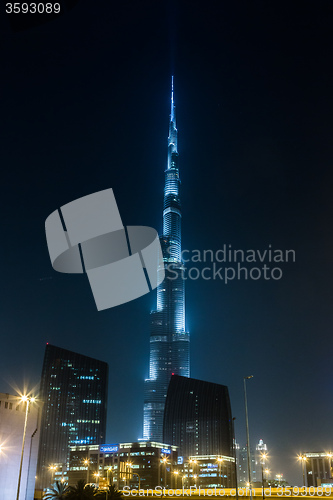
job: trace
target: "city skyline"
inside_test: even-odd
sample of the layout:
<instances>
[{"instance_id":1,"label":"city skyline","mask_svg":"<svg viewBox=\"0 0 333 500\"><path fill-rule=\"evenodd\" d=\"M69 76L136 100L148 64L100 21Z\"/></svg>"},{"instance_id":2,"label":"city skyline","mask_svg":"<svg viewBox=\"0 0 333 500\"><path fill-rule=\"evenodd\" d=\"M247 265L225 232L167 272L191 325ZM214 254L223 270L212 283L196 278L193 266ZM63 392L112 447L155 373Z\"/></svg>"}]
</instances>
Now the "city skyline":
<instances>
[{"instance_id":1,"label":"city skyline","mask_svg":"<svg viewBox=\"0 0 333 500\"><path fill-rule=\"evenodd\" d=\"M291 481L303 481L297 456L300 452L333 450L330 429L332 375L329 354L333 318L331 290L332 273L331 246L332 123L331 12L328 2L292 5L239 2L187 7L185 2L145 2L139 6L131 2L112 7L103 3L98 11L84 0L60 18L23 32L12 32L1 12L1 63L3 70L3 119L1 123L3 174L2 253L1 326L5 342L0 370L3 392L14 393L12 388L38 385L46 341L110 363L108 441L115 442L142 437L143 383L149 377L148 341L149 313L157 307L154 293L109 311L97 312L85 276L60 275L51 269L44 233L45 218L57 207L88 194L112 187L124 223L159 228L165 161L170 75L174 74L177 88L177 121L181 162L184 250L217 250L225 248L265 250L269 248L295 251L296 262L278 263L284 273L280 280L223 280L187 279L187 328L191 333L191 377L229 386L237 443L246 443L242 377L255 375L247 386L251 445L262 439L269 444L270 466ZM202 272L205 263L189 262Z\"/></svg>"}]
</instances>

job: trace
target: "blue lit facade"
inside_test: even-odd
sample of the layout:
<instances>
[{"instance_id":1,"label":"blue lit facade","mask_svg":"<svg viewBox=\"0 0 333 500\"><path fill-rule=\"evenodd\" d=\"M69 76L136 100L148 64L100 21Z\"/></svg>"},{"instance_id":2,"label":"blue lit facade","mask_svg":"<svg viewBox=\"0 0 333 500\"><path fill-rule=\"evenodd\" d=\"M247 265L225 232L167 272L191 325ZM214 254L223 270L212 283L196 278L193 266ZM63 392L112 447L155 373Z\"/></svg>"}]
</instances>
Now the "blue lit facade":
<instances>
[{"instance_id":1,"label":"blue lit facade","mask_svg":"<svg viewBox=\"0 0 333 500\"><path fill-rule=\"evenodd\" d=\"M145 439L157 441L162 441L163 433L163 421L164 409L168 386L172 373L186 377L190 377L190 351L189 334L185 328L185 282L183 278L184 267L181 258L181 222L180 183L178 159L177 133L173 86L172 79L171 108L169 127L167 168L165 172L164 204L163 209L163 233L160 239L163 252L164 262L165 278L157 290L157 309L151 313L149 377L145 382L144 413L144 423L143 434Z\"/></svg>"},{"instance_id":2,"label":"blue lit facade","mask_svg":"<svg viewBox=\"0 0 333 500\"><path fill-rule=\"evenodd\" d=\"M108 369L107 363L48 344L46 346L41 381L40 394L39 398L43 403L37 473L37 489L43 489L50 486L51 479L49 466L55 464L65 469L69 466L70 445L98 445L105 442L106 426Z\"/></svg>"}]
</instances>

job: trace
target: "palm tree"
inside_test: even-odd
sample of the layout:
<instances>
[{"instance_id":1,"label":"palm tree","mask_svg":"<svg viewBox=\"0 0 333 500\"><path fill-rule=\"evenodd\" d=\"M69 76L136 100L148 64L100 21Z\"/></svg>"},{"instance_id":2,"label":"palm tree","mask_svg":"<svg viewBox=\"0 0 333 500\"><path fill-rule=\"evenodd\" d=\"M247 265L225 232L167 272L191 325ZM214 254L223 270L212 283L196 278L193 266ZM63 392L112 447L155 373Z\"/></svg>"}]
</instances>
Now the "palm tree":
<instances>
[{"instance_id":1,"label":"palm tree","mask_svg":"<svg viewBox=\"0 0 333 500\"><path fill-rule=\"evenodd\" d=\"M114 485L108 485L107 496L105 491L101 492L100 492L98 497L101 499L110 500L123 500L123 495L120 491L116 489Z\"/></svg>"},{"instance_id":2,"label":"palm tree","mask_svg":"<svg viewBox=\"0 0 333 500\"><path fill-rule=\"evenodd\" d=\"M91 485L87 484L86 484L85 480L81 479L80 479L75 487L71 487L70 486L68 495L65 499L72 500L89 500L97 497L98 492L98 489Z\"/></svg>"},{"instance_id":3,"label":"palm tree","mask_svg":"<svg viewBox=\"0 0 333 500\"><path fill-rule=\"evenodd\" d=\"M55 481L53 488L49 489L47 493L44 495L43 500L61 500L66 499L69 492L70 491L68 486L67 483L66 483L59 481Z\"/></svg>"}]
</instances>

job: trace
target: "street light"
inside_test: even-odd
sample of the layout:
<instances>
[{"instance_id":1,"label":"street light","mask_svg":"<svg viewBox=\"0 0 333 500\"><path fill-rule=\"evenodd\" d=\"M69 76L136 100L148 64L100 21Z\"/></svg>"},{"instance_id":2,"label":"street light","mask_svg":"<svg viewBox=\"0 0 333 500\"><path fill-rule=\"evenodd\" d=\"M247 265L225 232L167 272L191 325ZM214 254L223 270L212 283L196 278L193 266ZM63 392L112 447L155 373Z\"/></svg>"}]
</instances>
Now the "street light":
<instances>
[{"instance_id":1,"label":"street light","mask_svg":"<svg viewBox=\"0 0 333 500\"><path fill-rule=\"evenodd\" d=\"M189 463L193 463L194 464L193 467L192 471L193 475L193 477L194 479L195 465L197 462L195 459L191 459L190 458ZM189 486L190 484L190 471L188 472L189 478Z\"/></svg>"},{"instance_id":2,"label":"street light","mask_svg":"<svg viewBox=\"0 0 333 500\"><path fill-rule=\"evenodd\" d=\"M99 487L99 476L100 476L99 472L95 472L97 473L94 473L95 478L96 476L97 483L97 487Z\"/></svg>"},{"instance_id":3,"label":"street light","mask_svg":"<svg viewBox=\"0 0 333 500\"><path fill-rule=\"evenodd\" d=\"M301 462L302 471L303 477L303 485L305 488L305 462L307 461L307 457L303 454L302 454L298 456L298 460L302 461Z\"/></svg>"},{"instance_id":4,"label":"street light","mask_svg":"<svg viewBox=\"0 0 333 500\"><path fill-rule=\"evenodd\" d=\"M194 474L193 476L194 480L194 484L195 488L197 487L196 484L196 480L198 476L196 475L198 474Z\"/></svg>"},{"instance_id":5,"label":"street light","mask_svg":"<svg viewBox=\"0 0 333 500\"><path fill-rule=\"evenodd\" d=\"M26 434L28 415L29 410L29 406L30 404L35 402L37 400L33 397L31 397L25 395L21 397L21 402L25 402L26 404L25 418L23 435L22 446L20 464L18 482L17 493L16 500L19 500L20 490L21 481L22 469L24 450Z\"/></svg>"},{"instance_id":6,"label":"street light","mask_svg":"<svg viewBox=\"0 0 333 500\"><path fill-rule=\"evenodd\" d=\"M51 465L50 464L49 469L51 472L51 485L53 484L55 471L57 470L57 466L55 465Z\"/></svg>"},{"instance_id":7,"label":"street light","mask_svg":"<svg viewBox=\"0 0 333 500\"><path fill-rule=\"evenodd\" d=\"M232 420L232 424L233 442L233 446L234 464L235 481L236 493L236 500L238 500L238 491L237 464L237 455L236 448L235 431L234 424L236 417L233 417Z\"/></svg>"},{"instance_id":8,"label":"street light","mask_svg":"<svg viewBox=\"0 0 333 500\"><path fill-rule=\"evenodd\" d=\"M327 455L327 456L329 460L329 468L330 478L332 478L332 459L333 455L332 452L329 452Z\"/></svg>"},{"instance_id":9,"label":"street light","mask_svg":"<svg viewBox=\"0 0 333 500\"><path fill-rule=\"evenodd\" d=\"M264 471L263 467L265 463L266 458L267 460L267 455L264 453L262 453L261 456L261 461L260 459L261 464L262 476L262 494L263 500L265 500L265 496L264 487L265 487L264 480Z\"/></svg>"},{"instance_id":10,"label":"street light","mask_svg":"<svg viewBox=\"0 0 333 500\"><path fill-rule=\"evenodd\" d=\"M175 476L175 489L177 489L177 481L179 472L178 471L174 471L173 473Z\"/></svg>"},{"instance_id":11,"label":"street light","mask_svg":"<svg viewBox=\"0 0 333 500\"><path fill-rule=\"evenodd\" d=\"M249 376L244 377L244 397L245 405L246 425L247 445L247 452L248 472L248 480L250 491L250 496L251 500L252 500L251 476L251 467L250 448L249 431L248 412L247 403L246 384L246 380L253 378L253 375Z\"/></svg>"},{"instance_id":12,"label":"street light","mask_svg":"<svg viewBox=\"0 0 333 500\"><path fill-rule=\"evenodd\" d=\"M87 470L86 481L87 485L89 482L89 472L90 460L86 459L83 463L87 466Z\"/></svg>"},{"instance_id":13,"label":"street light","mask_svg":"<svg viewBox=\"0 0 333 500\"><path fill-rule=\"evenodd\" d=\"M112 467L111 466L107 468L107 482L108 486L110 484L109 481L109 473L111 470L111 474L112 482L113 484L113 480Z\"/></svg>"},{"instance_id":14,"label":"street light","mask_svg":"<svg viewBox=\"0 0 333 500\"><path fill-rule=\"evenodd\" d=\"M217 459L219 472L219 484L220 488L222 486L221 483L221 470L223 459L222 457L218 457Z\"/></svg>"},{"instance_id":15,"label":"street light","mask_svg":"<svg viewBox=\"0 0 333 500\"><path fill-rule=\"evenodd\" d=\"M130 462L126 462L125 465L125 469L126 483L127 485L127 476L129 476L129 480L128 484L130 484L131 475L131 471L132 463Z\"/></svg>"}]
</instances>

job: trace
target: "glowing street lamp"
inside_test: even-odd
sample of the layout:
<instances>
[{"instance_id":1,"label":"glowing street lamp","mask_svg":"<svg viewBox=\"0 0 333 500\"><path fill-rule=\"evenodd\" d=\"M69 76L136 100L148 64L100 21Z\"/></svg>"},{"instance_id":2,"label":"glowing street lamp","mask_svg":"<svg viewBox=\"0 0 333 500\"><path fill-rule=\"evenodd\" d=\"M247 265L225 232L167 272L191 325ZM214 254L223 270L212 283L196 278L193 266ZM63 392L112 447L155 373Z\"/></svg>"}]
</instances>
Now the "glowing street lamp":
<instances>
[{"instance_id":1,"label":"glowing street lamp","mask_svg":"<svg viewBox=\"0 0 333 500\"><path fill-rule=\"evenodd\" d=\"M194 479L195 466L197 463L198 462L194 459L190 459L189 462L190 464L194 464L192 469L193 477ZM189 482L189 486L190 484L190 468L188 472Z\"/></svg>"},{"instance_id":2,"label":"glowing street lamp","mask_svg":"<svg viewBox=\"0 0 333 500\"><path fill-rule=\"evenodd\" d=\"M327 453L327 456L329 460L329 468L330 478L332 478L332 458L333 456L332 452L328 452L330 453Z\"/></svg>"},{"instance_id":3,"label":"glowing street lamp","mask_svg":"<svg viewBox=\"0 0 333 500\"><path fill-rule=\"evenodd\" d=\"M279 481L279 485L281 486L281 482L283 475L284 474L277 474L276 477Z\"/></svg>"},{"instance_id":4,"label":"glowing street lamp","mask_svg":"<svg viewBox=\"0 0 333 500\"><path fill-rule=\"evenodd\" d=\"M86 482L88 485L89 481L89 474L90 460L86 459L82 462L87 466L87 469Z\"/></svg>"},{"instance_id":5,"label":"glowing street lamp","mask_svg":"<svg viewBox=\"0 0 333 500\"><path fill-rule=\"evenodd\" d=\"M94 473L94 477L96 478L97 483L97 487L99 487L99 479L100 475L99 472L95 472L97 473Z\"/></svg>"},{"instance_id":6,"label":"glowing street lamp","mask_svg":"<svg viewBox=\"0 0 333 500\"><path fill-rule=\"evenodd\" d=\"M177 481L179 472L177 470L173 472L173 473L175 477L175 487L177 490Z\"/></svg>"},{"instance_id":7,"label":"glowing street lamp","mask_svg":"<svg viewBox=\"0 0 333 500\"><path fill-rule=\"evenodd\" d=\"M21 397L21 402L25 402L26 404L25 418L23 435L22 446L20 464L18 482L17 493L16 500L19 500L21 482L22 468L24 451L26 434L28 415L29 410L29 406L30 404L35 402L37 400L33 397L31 397L25 395Z\"/></svg>"},{"instance_id":8,"label":"glowing street lamp","mask_svg":"<svg viewBox=\"0 0 333 500\"><path fill-rule=\"evenodd\" d=\"M303 454L302 454L298 456L298 460L302 461L301 462L302 471L303 475L303 485L305 488L305 462L307 461L307 457Z\"/></svg>"},{"instance_id":9,"label":"glowing street lamp","mask_svg":"<svg viewBox=\"0 0 333 500\"><path fill-rule=\"evenodd\" d=\"M263 453L261 455L261 461L260 459L261 464L262 474L262 494L263 500L265 500L265 496L264 487L265 487L264 480L265 482L264 475L264 469L263 467L267 458L267 454Z\"/></svg>"},{"instance_id":10,"label":"glowing street lamp","mask_svg":"<svg viewBox=\"0 0 333 500\"><path fill-rule=\"evenodd\" d=\"M51 465L50 464L49 469L51 472L51 484L53 484L54 480L54 476L56 469L57 471L57 466L53 465Z\"/></svg>"},{"instance_id":11,"label":"glowing street lamp","mask_svg":"<svg viewBox=\"0 0 333 500\"><path fill-rule=\"evenodd\" d=\"M112 468L111 466L107 468L107 482L108 486L110 484L109 481L109 472L111 472L111 480L113 484L113 479Z\"/></svg>"}]
</instances>

